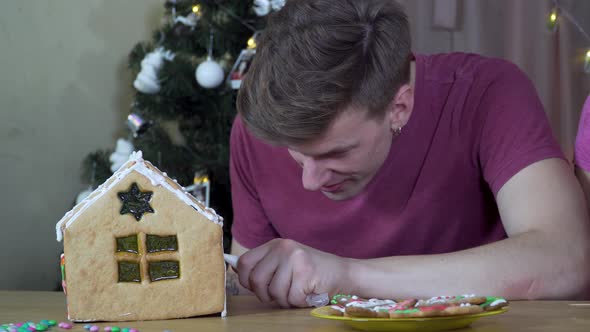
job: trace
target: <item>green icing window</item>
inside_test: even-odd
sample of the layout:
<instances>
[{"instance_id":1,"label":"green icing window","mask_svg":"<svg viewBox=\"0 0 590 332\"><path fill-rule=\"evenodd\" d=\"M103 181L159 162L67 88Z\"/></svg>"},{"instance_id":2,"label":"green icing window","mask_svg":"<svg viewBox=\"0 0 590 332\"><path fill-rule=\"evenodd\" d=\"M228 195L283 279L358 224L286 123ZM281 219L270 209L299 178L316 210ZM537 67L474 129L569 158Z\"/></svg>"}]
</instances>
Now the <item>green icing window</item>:
<instances>
[{"instance_id":1,"label":"green icing window","mask_svg":"<svg viewBox=\"0 0 590 332\"><path fill-rule=\"evenodd\" d=\"M132 236L122 237L117 237L116 240L117 247L116 251L119 252L127 252L137 254L139 253L138 246L138 236L136 235L130 235Z\"/></svg>"},{"instance_id":2,"label":"green icing window","mask_svg":"<svg viewBox=\"0 0 590 332\"><path fill-rule=\"evenodd\" d=\"M176 235L168 236L159 236L150 234L146 234L146 245L148 253L152 253L164 251L178 251L178 243Z\"/></svg>"},{"instance_id":3,"label":"green icing window","mask_svg":"<svg viewBox=\"0 0 590 332\"><path fill-rule=\"evenodd\" d=\"M140 267L139 263L126 261L118 261L118 268L119 282L141 282L140 271Z\"/></svg>"},{"instance_id":4,"label":"green icing window","mask_svg":"<svg viewBox=\"0 0 590 332\"><path fill-rule=\"evenodd\" d=\"M150 278L152 282L157 281L171 279L176 279L180 277L180 272L179 263L176 261L159 261L155 262L149 262L149 272Z\"/></svg>"}]
</instances>

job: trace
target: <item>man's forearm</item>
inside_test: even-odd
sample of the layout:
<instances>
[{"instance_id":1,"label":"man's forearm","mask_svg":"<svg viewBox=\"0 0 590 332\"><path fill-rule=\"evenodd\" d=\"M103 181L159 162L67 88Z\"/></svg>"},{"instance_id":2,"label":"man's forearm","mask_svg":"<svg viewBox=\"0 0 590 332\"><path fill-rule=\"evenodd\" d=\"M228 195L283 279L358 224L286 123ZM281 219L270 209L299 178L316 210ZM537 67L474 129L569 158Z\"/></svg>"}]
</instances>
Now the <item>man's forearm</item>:
<instances>
[{"instance_id":1,"label":"man's forearm","mask_svg":"<svg viewBox=\"0 0 590 332\"><path fill-rule=\"evenodd\" d=\"M404 256L352 261L350 270L351 292L367 297L389 297L393 298L420 297L474 293L484 295L502 296L511 299L557 298L571 298L589 296L588 287L590 276L590 266L588 241L583 241L586 235L575 238L581 240L568 243L556 241L554 237L536 232L529 232L491 244L454 253L420 256Z\"/></svg>"}]
</instances>

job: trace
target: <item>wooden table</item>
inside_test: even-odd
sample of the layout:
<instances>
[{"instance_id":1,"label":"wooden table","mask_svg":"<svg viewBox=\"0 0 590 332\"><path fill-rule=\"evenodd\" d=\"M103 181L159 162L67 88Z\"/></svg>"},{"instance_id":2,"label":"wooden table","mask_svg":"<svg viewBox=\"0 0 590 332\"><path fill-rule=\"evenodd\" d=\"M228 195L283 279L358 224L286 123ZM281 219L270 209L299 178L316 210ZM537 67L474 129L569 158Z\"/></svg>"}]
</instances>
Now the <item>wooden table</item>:
<instances>
[{"instance_id":1,"label":"wooden table","mask_svg":"<svg viewBox=\"0 0 590 332\"><path fill-rule=\"evenodd\" d=\"M169 330L173 332L184 331L255 331L259 332L272 331L308 331L319 332L356 331L342 323L316 318L309 315L310 309L291 309L285 310L262 304L253 296L239 296L228 299L228 317L224 319L217 317L207 317L158 321L103 323L95 323L101 327L107 326L132 327L138 329L142 332ZM503 331L590 331L590 302L558 301L512 301L508 312L500 315L482 318L473 323L470 328L462 330L492 332ZM65 304L65 296L59 292L0 291L0 324L28 321L38 322L43 319L53 319L59 322L66 321ZM84 331L83 324L76 324L72 331ZM51 331L66 331L55 327Z\"/></svg>"}]
</instances>

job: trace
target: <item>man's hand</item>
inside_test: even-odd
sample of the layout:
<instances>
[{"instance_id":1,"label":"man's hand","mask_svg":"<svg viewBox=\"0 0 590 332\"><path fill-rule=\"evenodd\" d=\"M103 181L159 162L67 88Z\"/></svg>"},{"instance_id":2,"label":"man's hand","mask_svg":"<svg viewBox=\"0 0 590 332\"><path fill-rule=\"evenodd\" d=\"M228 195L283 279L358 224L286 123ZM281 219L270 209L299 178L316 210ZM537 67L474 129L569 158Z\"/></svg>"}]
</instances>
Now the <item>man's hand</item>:
<instances>
[{"instance_id":1,"label":"man's hand","mask_svg":"<svg viewBox=\"0 0 590 332\"><path fill-rule=\"evenodd\" d=\"M344 291L344 285L349 285L349 267L351 260L316 250L292 240L282 239L274 239L241 255L238 264L238 272L240 284L255 293L262 302L276 301L282 307L307 307L306 296L310 294L328 293L332 295Z\"/></svg>"}]
</instances>

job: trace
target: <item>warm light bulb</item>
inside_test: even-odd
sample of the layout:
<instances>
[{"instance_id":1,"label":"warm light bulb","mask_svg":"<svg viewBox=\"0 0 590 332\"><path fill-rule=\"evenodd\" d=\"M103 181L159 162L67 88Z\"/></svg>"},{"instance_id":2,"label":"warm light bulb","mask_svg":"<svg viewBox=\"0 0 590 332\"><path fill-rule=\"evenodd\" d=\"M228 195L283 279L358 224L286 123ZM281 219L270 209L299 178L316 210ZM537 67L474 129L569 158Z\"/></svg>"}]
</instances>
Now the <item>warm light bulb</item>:
<instances>
[{"instance_id":1,"label":"warm light bulb","mask_svg":"<svg viewBox=\"0 0 590 332\"><path fill-rule=\"evenodd\" d=\"M197 184L201 184L208 183L210 181L207 175L202 175L200 176L195 176L194 179L194 183Z\"/></svg>"},{"instance_id":2,"label":"warm light bulb","mask_svg":"<svg viewBox=\"0 0 590 332\"><path fill-rule=\"evenodd\" d=\"M585 72L590 74L590 49L588 49L585 55L584 66L584 68Z\"/></svg>"},{"instance_id":3,"label":"warm light bulb","mask_svg":"<svg viewBox=\"0 0 590 332\"><path fill-rule=\"evenodd\" d=\"M196 14L199 14L200 12L200 5L196 4L198 5L196 5L192 7L192 11Z\"/></svg>"},{"instance_id":4,"label":"warm light bulb","mask_svg":"<svg viewBox=\"0 0 590 332\"><path fill-rule=\"evenodd\" d=\"M548 27L550 31L555 31L556 27L557 27L558 15L558 8L556 7L554 7L549 14L547 18L547 27Z\"/></svg>"},{"instance_id":5,"label":"warm light bulb","mask_svg":"<svg viewBox=\"0 0 590 332\"><path fill-rule=\"evenodd\" d=\"M256 47L256 42L254 37L252 37L248 39L247 43L247 47L251 49L257 48Z\"/></svg>"}]
</instances>

